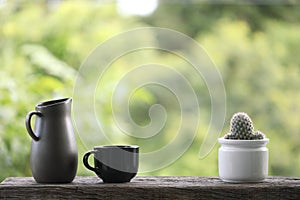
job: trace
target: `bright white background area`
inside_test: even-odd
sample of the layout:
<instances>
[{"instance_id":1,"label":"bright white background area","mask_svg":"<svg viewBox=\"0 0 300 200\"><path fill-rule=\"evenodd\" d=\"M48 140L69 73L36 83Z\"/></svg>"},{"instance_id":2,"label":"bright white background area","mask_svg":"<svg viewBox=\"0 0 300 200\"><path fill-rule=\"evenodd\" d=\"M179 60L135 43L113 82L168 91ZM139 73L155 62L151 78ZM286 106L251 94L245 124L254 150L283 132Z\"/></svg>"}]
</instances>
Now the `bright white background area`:
<instances>
[{"instance_id":1,"label":"bright white background area","mask_svg":"<svg viewBox=\"0 0 300 200\"><path fill-rule=\"evenodd\" d=\"M122 15L135 15L146 16L152 14L155 10L157 8L158 4L157 0L117 0L117 6L118 12Z\"/></svg>"}]
</instances>

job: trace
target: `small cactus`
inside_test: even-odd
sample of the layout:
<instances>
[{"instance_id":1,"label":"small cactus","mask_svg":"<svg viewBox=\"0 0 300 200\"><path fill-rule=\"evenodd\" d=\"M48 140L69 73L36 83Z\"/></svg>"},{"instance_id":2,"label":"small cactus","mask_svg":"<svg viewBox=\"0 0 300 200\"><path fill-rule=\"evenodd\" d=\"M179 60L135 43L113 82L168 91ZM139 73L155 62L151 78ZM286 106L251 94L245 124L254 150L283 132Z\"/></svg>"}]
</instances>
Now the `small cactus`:
<instances>
[{"instance_id":1,"label":"small cactus","mask_svg":"<svg viewBox=\"0 0 300 200\"><path fill-rule=\"evenodd\" d=\"M256 140L260 139L264 139L265 137L265 136L261 131L257 130L254 134L254 139Z\"/></svg>"},{"instance_id":2,"label":"small cactus","mask_svg":"<svg viewBox=\"0 0 300 200\"><path fill-rule=\"evenodd\" d=\"M258 131L254 131L254 128L253 123L251 119L247 114L242 112L237 112L239 113L234 114L230 122L230 133L227 133L224 137L224 139L244 140L256 140L263 139L266 137L265 136L262 132Z\"/></svg>"}]
</instances>

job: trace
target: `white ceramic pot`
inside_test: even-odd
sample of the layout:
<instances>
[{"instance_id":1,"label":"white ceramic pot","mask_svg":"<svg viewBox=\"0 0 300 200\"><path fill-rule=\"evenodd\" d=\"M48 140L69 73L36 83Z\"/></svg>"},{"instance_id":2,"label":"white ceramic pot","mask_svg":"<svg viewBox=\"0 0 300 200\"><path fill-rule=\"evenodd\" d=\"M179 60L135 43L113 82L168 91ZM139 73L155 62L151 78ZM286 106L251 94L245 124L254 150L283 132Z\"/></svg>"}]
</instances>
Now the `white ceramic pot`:
<instances>
[{"instance_id":1,"label":"white ceramic pot","mask_svg":"<svg viewBox=\"0 0 300 200\"><path fill-rule=\"evenodd\" d=\"M234 140L219 138L218 140L221 145L219 149L218 162L219 171L219 175L222 180L226 182L258 182L262 181L267 177L268 173L268 149L266 145L270 140L266 138L261 140Z\"/></svg>"}]
</instances>

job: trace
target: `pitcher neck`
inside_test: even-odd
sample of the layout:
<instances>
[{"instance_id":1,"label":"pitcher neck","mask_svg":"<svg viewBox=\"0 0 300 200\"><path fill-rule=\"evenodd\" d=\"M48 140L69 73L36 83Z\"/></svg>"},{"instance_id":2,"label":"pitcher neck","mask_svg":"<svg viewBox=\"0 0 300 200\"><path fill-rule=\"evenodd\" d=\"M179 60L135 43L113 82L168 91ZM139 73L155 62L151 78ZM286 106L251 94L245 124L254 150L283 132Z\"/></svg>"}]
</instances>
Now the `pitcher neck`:
<instances>
[{"instance_id":1,"label":"pitcher neck","mask_svg":"<svg viewBox=\"0 0 300 200\"><path fill-rule=\"evenodd\" d=\"M70 113L72 100L71 98L61 98L63 99L59 99L47 101L40 103L36 106L36 110L42 112L52 113L53 111L54 113L58 112L62 114L63 113Z\"/></svg>"}]
</instances>

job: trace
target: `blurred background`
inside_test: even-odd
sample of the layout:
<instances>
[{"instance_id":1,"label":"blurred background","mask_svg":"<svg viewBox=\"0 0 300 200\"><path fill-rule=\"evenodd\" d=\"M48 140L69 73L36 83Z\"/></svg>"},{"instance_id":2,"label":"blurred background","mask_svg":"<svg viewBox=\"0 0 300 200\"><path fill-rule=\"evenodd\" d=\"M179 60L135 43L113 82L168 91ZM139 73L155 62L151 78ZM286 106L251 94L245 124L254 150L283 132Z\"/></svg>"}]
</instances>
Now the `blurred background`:
<instances>
[{"instance_id":1,"label":"blurred background","mask_svg":"<svg viewBox=\"0 0 300 200\"><path fill-rule=\"evenodd\" d=\"M72 96L77 71L84 60L97 45L115 35L133 28L146 27L162 27L172 29L183 33L194 39L204 48L219 70L224 82L226 93L226 118L222 134L229 132L229 122L233 113L240 111L247 112L254 122L255 128L264 132L271 141L268 145L270 153L269 174L279 176L300 176L300 55L300 7L292 1L277 1L270 4L260 0L256 5L247 0L240 4L233 1L216 1L212 4L207 1L119 0L118 1L102 0L73 1L69 0L0 0L0 181L9 176L31 176L29 159L31 140L25 129L24 121L27 113L32 110L38 102L61 97ZM177 161L162 169L139 175L186 175L217 176L217 151L220 145L215 145L212 151L203 159L198 158L199 149L208 127L210 107L210 97L201 77L194 77L192 72L173 56L164 52L157 51L150 53L141 52L123 61L116 62L106 75L105 84L101 89L102 95L111 94L111 86L117 82L122 71L132 63L143 63L144 60L167 64L178 68L181 73L188 77L201 102L202 125L190 148ZM148 108L154 104L162 104L168 112L168 122L161 132L162 136L150 143L132 138L123 142L137 144L144 148L155 149L165 145L174 135L174 122L179 121L178 102L170 94L154 87L145 87L134 94L130 101L130 114L136 123L142 125L149 123ZM81 161L83 155L88 149L78 137L79 161L78 175L94 175L82 166ZM101 119L108 128L114 123L110 113L109 100L102 99L102 108L104 113ZM175 44L173 48L184 48Z\"/></svg>"}]
</instances>

